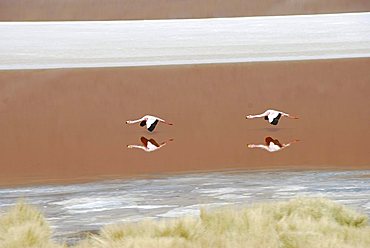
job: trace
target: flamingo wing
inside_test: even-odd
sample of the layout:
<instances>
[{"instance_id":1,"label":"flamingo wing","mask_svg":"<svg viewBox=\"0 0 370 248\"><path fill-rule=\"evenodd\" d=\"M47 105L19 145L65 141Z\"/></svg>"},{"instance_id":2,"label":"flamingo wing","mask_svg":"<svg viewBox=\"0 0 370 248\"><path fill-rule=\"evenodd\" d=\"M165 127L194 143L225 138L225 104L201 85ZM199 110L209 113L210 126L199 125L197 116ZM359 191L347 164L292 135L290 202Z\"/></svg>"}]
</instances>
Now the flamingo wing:
<instances>
[{"instance_id":1,"label":"flamingo wing","mask_svg":"<svg viewBox=\"0 0 370 248\"><path fill-rule=\"evenodd\" d=\"M161 147L160 146L154 139L151 139L148 141L157 147Z\"/></svg>"},{"instance_id":2,"label":"flamingo wing","mask_svg":"<svg viewBox=\"0 0 370 248\"><path fill-rule=\"evenodd\" d=\"M280 117L281 119L282 114L281 113L277 113L279 114L275 117L273 115L270 119L269 117L270 124L275 125L277 125L279 121Z\"/></svg>"},{"instance_id":3,"label":"flamingo wing","mask_svg":"<svg viewBox=\"0 0 370 248\"><path fill-rule=\"evenodd\" d=\"M140 139L142 143L145 147L147 147L148 139L144 138L146 137L141 137L141 139Z\"/></svg>"},{"instance_id":4,"label":"flamingo wing","mask_svg":"<svg viewBox=\"0 0 370 248\"><path fill-rule=\"evenodd\" d=\"M266 137L265 140L266 145L268 146L272 143L275 145L280 147L281 148L284 146L278 141L280 140L274 139L271 137Z\"/></svg>"},{"instance_id":5,"label":"flamingo wing","mask_svg":"<svg viewBox=\"0 0 370 248\"><path fill-rule=\"evenodd\" d=\"M273 138L271 137L266 137L265 139L265 143L267 146L271 143L269 142L273 142Z\"/></svg>"},{"instance_id":6,"label":"flamingo wing","mask_svg":"<svg viewBox=\"0 0 370 248\"><path fill-rule=\"evenodd\" d=\"M147 127L148 131L153 132L155 128L159 121L157 120L156 120L152 123L147 122Z\"/></svg>"},{"instance_id":7,"label":"flamingo wing","mask_svg":"<svg viewBox=\"0 0 370 248\"><path fill-rule=\"evenodd\" d=\"M144 120L140 122L140 126L142 127L146 125L146 120Z\"/></svg>"}]
</instances>

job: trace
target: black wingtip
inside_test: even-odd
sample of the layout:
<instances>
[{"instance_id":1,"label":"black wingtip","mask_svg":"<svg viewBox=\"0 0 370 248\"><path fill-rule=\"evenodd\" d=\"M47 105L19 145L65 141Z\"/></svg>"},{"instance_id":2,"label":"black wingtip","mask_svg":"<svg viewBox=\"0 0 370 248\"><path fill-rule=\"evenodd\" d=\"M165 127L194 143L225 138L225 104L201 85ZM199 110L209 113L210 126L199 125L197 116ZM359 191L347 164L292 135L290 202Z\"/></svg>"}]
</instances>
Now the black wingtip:
<instances>
[{"instance_id":1,"label":"black wingtip","mask_svg":"<svg viewBox=\"0 0 370 248\"><path fill-rule=\"evenodd\" d=\"M156 120L148 129L148 131L153 132L153 131L158 123L158 120Z\"/></svg>"}]
</instances>

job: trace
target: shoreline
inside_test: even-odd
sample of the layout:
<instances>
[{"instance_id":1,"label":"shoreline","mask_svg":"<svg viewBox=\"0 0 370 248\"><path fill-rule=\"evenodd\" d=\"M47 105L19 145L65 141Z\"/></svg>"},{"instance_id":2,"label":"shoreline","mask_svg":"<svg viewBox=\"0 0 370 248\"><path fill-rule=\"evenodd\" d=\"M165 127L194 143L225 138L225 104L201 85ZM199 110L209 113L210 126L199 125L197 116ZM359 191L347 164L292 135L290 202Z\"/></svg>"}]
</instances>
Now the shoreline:
<instances>
[{"instance_id":1,"label":"shoreline","mask_svg":"<svg viewBox=\"0 0 370 248\"><path fill-rule=\"evenodd\" d=\"M287 63L292 63L296 64L303 63L326 62L347 61L366 60L370 59L370 57L349 57L347 58L323 58L302 60L302 59L269 61L256 61L236 62L216 63L182 64L171 64L155 65L133 66L118 66L96 67L77 67L53 68L19 69L0 69L0 73L25 72L41 72L46 71L53 72L67 72L71 70L87 70L123 70L128 69L139 70L148 69L152 70L159 69L167 69L167 70L179 68L191 68L202 67L225 66L250 65L259 65L280 63L282 64Z\"/></svg>"},{"instance_id":2,"label":"shoreline","mask_svg":"<svg viewBox=\"0 0 370 248\"><path fill-rule=\"evenodd\" d=\"M123 66L117 65L118 66L111 65L103 66L69 67L59 67L51 68L53 67L43 68L26 68L4 69L0 68L0 72L29 71L43 71L48 70L46 71L71 70L86 70L90 69L94 70L101 69L126 69L124 68L142 69L146 68L148 69L177 67L198 66L236 65L241 64L253 64L276 63L289 63L310 62L321 61L350 60L365 59L369 59L370 57L365 55L362 55L357 57L340 57L318 58L312 58L302 59L294 58L296 59L276 60L263 60L247 61L225 62L211 62L207 63L203 62L202 63L168 64L162 64L154 65L156 64L144 65L121 65Z\"/></svg>"},{"instance_id":3,"label":"shoreline","mask_svg":"<svg viewBox=\"0 0 370 248\"><path fill-rule=\"evenodd\" d=\"M278 172L343 172L370 171L370 166L365 165L363 166L353 166L344 168L340 168L331 166L305 166L304 168L297 166L266 167L235 168L216 170L207 170L199 171L201 170L187 171L178 171L158 173L130 175L123 176L121 175L101 175L94 177L89 177L83 178L83 177L64 180L65 179L44 179L33 179L27 178L27 182L20 183L25 180L22 178L16 180L12 179L16 182L9 184L0 182L0 190L9 188L14 189L33 187L64 186L68 185L87 184L109 181L127 181L127 182L139 180L163 179L173 177L184 176L201 175L210 173L223 174L245 173ZM359 177L362 178L370 178L370 173Z\"/></svg>"},{"instance_id":4,"label":"shoreline","mask_svg":"<svg viewBox=\"0 0 370 248\"><path fill-rule=\"evenodd\" d=\"M369 179L361 176L368 175L369 171L307 171L301 172L284 171L272 172L268 171L227 173L208 173L188 175L180 175L162 178L103 181L84 184L70 185L41 186L10 189L0 189L1 203L1 212L7 207L15 206L18 198L22 198L30 204L42 209L44 214L55 230L54 240L73 242L77 233L81 234L86 231L97 230L103 226L120 222L126 223L147 220L171 219L184 216L198 216L202 208L213 209L222 206L239 206L253 203L283 201L300 197L327 198L347 206L363 214L369 215L370 209L368 197L369 190L368 185Z\"/></svg>"}]
</instances>

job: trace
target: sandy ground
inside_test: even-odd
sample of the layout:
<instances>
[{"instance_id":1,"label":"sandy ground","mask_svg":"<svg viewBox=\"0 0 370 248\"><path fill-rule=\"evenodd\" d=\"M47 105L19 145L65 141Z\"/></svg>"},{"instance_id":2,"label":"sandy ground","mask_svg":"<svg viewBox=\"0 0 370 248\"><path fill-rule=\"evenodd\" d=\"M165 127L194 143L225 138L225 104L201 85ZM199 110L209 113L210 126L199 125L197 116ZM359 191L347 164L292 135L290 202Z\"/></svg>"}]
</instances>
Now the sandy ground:
<instances>
[{"instance_id":1,"label":"sandy ground","mask_svg":"<svg viewBox=\"0 0 370 248\"><path fill-rule=\"evenodd\" d=\"M26 71L0 71L0 148L1 166L0 181L2 185L35 182L56 182L162 173L235 169L233 168L252 169L287 167L295 169L308 168L370 168L368 145L370 137L370 111L369 107L370 79L368 71L370 59L335 60L228 64L121 68L38 70ZM268 108L276 108L300 116L299 120L283 119L277 127L271 126L262 119L246 120L245 115L261 112ZM176 124L172 126L159 125L153 134L137 126L127 126L124 122L148 113L159 116ZM274 153L246 148L249 143L262 143L269 136L283 143L296 139L302 140L281 151ZM158 142L173 138L173 142L153 153L125 148L130 144L139 144L142 136L153 138Z\"/></svg>"},{"instance_id":2,"label":"sandy ground","mask_svg":"<svg viewBox=\"0 0 370 248\"><path fill-rule=\"evenodd\" d=\"M222 1L224 0L209 0L205 1L189 0L158 0L154 1L142 0L105 0L103 5L100 0L20 0L2 0L0 3L0 21L22 21L26 20L33 21L62 20L117 20L140 19L159 19L221 17L252 16L280 15L303 14L334 13L370 11L370 2L367 0L301 0L270 0L256 1L234 0Z\"/></svg>"}]
</instances>

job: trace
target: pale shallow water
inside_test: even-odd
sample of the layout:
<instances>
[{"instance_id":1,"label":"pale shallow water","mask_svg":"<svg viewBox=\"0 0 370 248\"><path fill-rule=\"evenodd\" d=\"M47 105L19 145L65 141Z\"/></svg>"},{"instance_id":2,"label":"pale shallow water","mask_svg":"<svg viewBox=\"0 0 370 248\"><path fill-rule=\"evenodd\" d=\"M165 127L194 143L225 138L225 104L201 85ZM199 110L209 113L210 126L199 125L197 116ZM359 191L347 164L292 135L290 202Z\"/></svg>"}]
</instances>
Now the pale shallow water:
<instances>
[{"instance_id":1,"label":"pale shallow water","mask_svg":"<svg viewBox=\"0 0 370 248\"><path fill-rule=\"evenodd\" d=\"M361 171L245 171L204 173L157 177L148 179L114 180L80 184L35 186L0 189L0 208L2 212L9 206L14 205L19 198L25 198L26 202L37 206L42 210L54 229L57 240L71 242L76 240L75 234L83 232L99 230L103 225L114 223L136 221L148 219L172 218L187 215L198 215L201 207L209 208L230 205L252 204L257 202L284 200L300 196L319 197L326 197L353 208L370 216L370 169Z\"/></svg>"}]
</instances>

